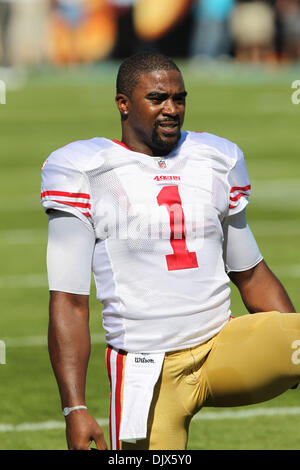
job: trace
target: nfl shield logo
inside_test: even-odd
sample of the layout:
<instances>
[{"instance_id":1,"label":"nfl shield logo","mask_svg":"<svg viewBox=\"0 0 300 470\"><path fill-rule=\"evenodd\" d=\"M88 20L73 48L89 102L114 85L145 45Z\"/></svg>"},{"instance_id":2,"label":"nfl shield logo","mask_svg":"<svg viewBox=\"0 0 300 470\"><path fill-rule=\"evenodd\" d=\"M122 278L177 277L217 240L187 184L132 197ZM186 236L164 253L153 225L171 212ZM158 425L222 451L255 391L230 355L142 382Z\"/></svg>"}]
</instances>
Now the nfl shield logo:
<instances>
[{"instance_id":1,"label":"nfl shield logo","mask_svg":"<svg viewBox=\"0 0 300 470\"><path fill-rule=\"evenodd\" d=\"M166 164L165 160L159 160L158 162L158 166L161 168L166 168Z\"/></svg>"}]
</instances>

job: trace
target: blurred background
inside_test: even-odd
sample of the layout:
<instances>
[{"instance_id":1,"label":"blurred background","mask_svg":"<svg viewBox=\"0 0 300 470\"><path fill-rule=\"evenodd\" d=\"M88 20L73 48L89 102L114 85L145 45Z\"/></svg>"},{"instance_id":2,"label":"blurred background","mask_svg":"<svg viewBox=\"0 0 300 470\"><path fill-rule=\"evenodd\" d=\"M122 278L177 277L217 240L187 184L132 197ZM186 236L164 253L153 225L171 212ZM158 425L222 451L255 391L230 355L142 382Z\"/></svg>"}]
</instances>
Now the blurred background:
<instances>
[{"instance_id":1,"label":"blurred background","mask_svg":"<svg viewBox=\"0 0 300 470\"><path fill-rule=\"evenodd\" d=\"M98 62L108 59L122 58L140 50L153 50L162 52L171 56L188 58L227 59L246 62L261 62L282 63L298 61L300 57L300 8L298 0L267 0L263 1L243 0L0 0L0 64L6 67L48 64L61 65Z\"/></svg>"},{"instance_id":2,"label":"blurred background","mask_svg":"<svg viewBox=\"0 0 300 470\"><path fill-rule=\"evenodd\" d=\"M300 9L298 0L255 1L205 0L0 0L0 80L6 84L6 104L0 105L0 338L6 344L6 364L0 364L0 449L66 449L66 444L59 395L51 368L47 349L48 293L46 268L47 218L40 207L40 170L44 161L52 151L72 141L100 136L120 140L119 114L114 103L116 75L121 59L141 49L159 51L174 58L183 72L188 95L184 129L211 132L236 142L244 152L252 186L252 193L248 211L248 221L266 261L288 290L296 308L300 313L300 216L300 161L299 157L300 65ZM238 409L203 409L192 421L188 449L300 449L300 387L268 402ZM90 300L92 348L87 380L87 403L91 413L100 421L108 440L109 387L104 364L105 344L100 307L92 283ZM232 285L232 313L236 316L247 313L235 289Z\"/></svg>"}]
</instances>

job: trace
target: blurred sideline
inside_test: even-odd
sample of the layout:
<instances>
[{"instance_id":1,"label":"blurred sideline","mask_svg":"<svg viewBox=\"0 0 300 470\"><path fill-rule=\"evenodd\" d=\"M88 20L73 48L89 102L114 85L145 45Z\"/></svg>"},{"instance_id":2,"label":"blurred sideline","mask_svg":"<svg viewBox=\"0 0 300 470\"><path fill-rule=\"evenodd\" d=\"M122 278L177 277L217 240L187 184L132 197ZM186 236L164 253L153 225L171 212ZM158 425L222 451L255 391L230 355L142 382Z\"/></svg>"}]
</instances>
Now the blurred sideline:
<instances>
[{"instance_id":1,"label":"blurred sideline","mask_svg":"<svg viewBox=\"0 0 300 470\"><path fill-rule=\"evenodd\" d=\"M191 82L230 85L239 84L243 85L272 84L287 84L291 87L293 81L300 80L300 64L296 63L291 65L277 66L269 66L242 64L231 61L222 62L218 61L185 60L179 59L177 63L181 69L187 81ZM117 72L120 62L116 61L105 61L100 64L90 65L85 66L79 65L57 69L51 66L35 67L14 67L8 68L0 67L0 79L4 81L8 92L26 88L27 86L82 85L89 85L91 84L102 85L112 84L113 89L112 77L116 77Z\"/></svg>"},{"instance_id":2,"label":"blurred sideline","mask_svg":"<svg viewBox=\"0 0 300 470\"><path fill-rule=\"evenodd\" d=\"M104 61L120 60L133 53L147 50L167 54L174 58L205 62L216 61L231 61L241 64L260 64L278 66L295 64L300 62L300 0L89 0L0 0L0 78L4 69L26 68L51 65L61 69L74 65L100 64Z\"/></svg>"}]
</instances>

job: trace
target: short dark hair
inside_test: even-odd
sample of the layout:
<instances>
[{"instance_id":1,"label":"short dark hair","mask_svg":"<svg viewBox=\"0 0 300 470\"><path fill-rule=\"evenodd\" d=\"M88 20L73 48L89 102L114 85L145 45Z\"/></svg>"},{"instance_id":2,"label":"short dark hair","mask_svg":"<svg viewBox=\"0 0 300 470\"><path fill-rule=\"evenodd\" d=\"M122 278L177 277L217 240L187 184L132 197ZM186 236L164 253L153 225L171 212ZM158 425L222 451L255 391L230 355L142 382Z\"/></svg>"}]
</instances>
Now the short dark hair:
<instances>
[{"instance_id":1,"label":"short dark hair","mask_svg":"<svg viewBox=\"0 0 300 470\"><path fill-rule=\"evenodd\" d=\"M160 53L146 52L139 52L125 59L121 64L118 71L116 83L116 91L130 97L140 78L141 74L162 70L176 70L180 73L179 69L172 59Z\"/></svg>"}]
</instances>

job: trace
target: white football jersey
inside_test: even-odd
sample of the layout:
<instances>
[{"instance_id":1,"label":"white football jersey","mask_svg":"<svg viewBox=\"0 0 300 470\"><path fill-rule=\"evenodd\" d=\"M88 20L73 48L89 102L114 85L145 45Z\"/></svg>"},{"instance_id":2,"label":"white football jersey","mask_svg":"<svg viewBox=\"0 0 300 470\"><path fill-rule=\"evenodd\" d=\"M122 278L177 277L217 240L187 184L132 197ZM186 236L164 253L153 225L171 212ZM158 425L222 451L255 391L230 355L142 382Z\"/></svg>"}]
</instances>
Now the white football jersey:
<instances>
[{"instance_id":1,"label":"white football jersey","mask_svg":"<svg viewBox=\"0 0 300 470\"><path fill-rule=\"evenodd\" d=\"M97 235L92 267L97 289L97 296L103 305L103 321L107 343L113 347L131 352L162 352L192 347L212 338L230 319L230 289L223 258L223 223L229 215L237 213L245 208L251 190L243 155L240 149L230 141L207 133L182 132L179 144L167 157L153 157L133 151L117 142L102 138L74 142L52 153L43 166L42 173L42 204L45 211L52 209L70 212L92 227Z\"/></svg>"}]
</instances>

